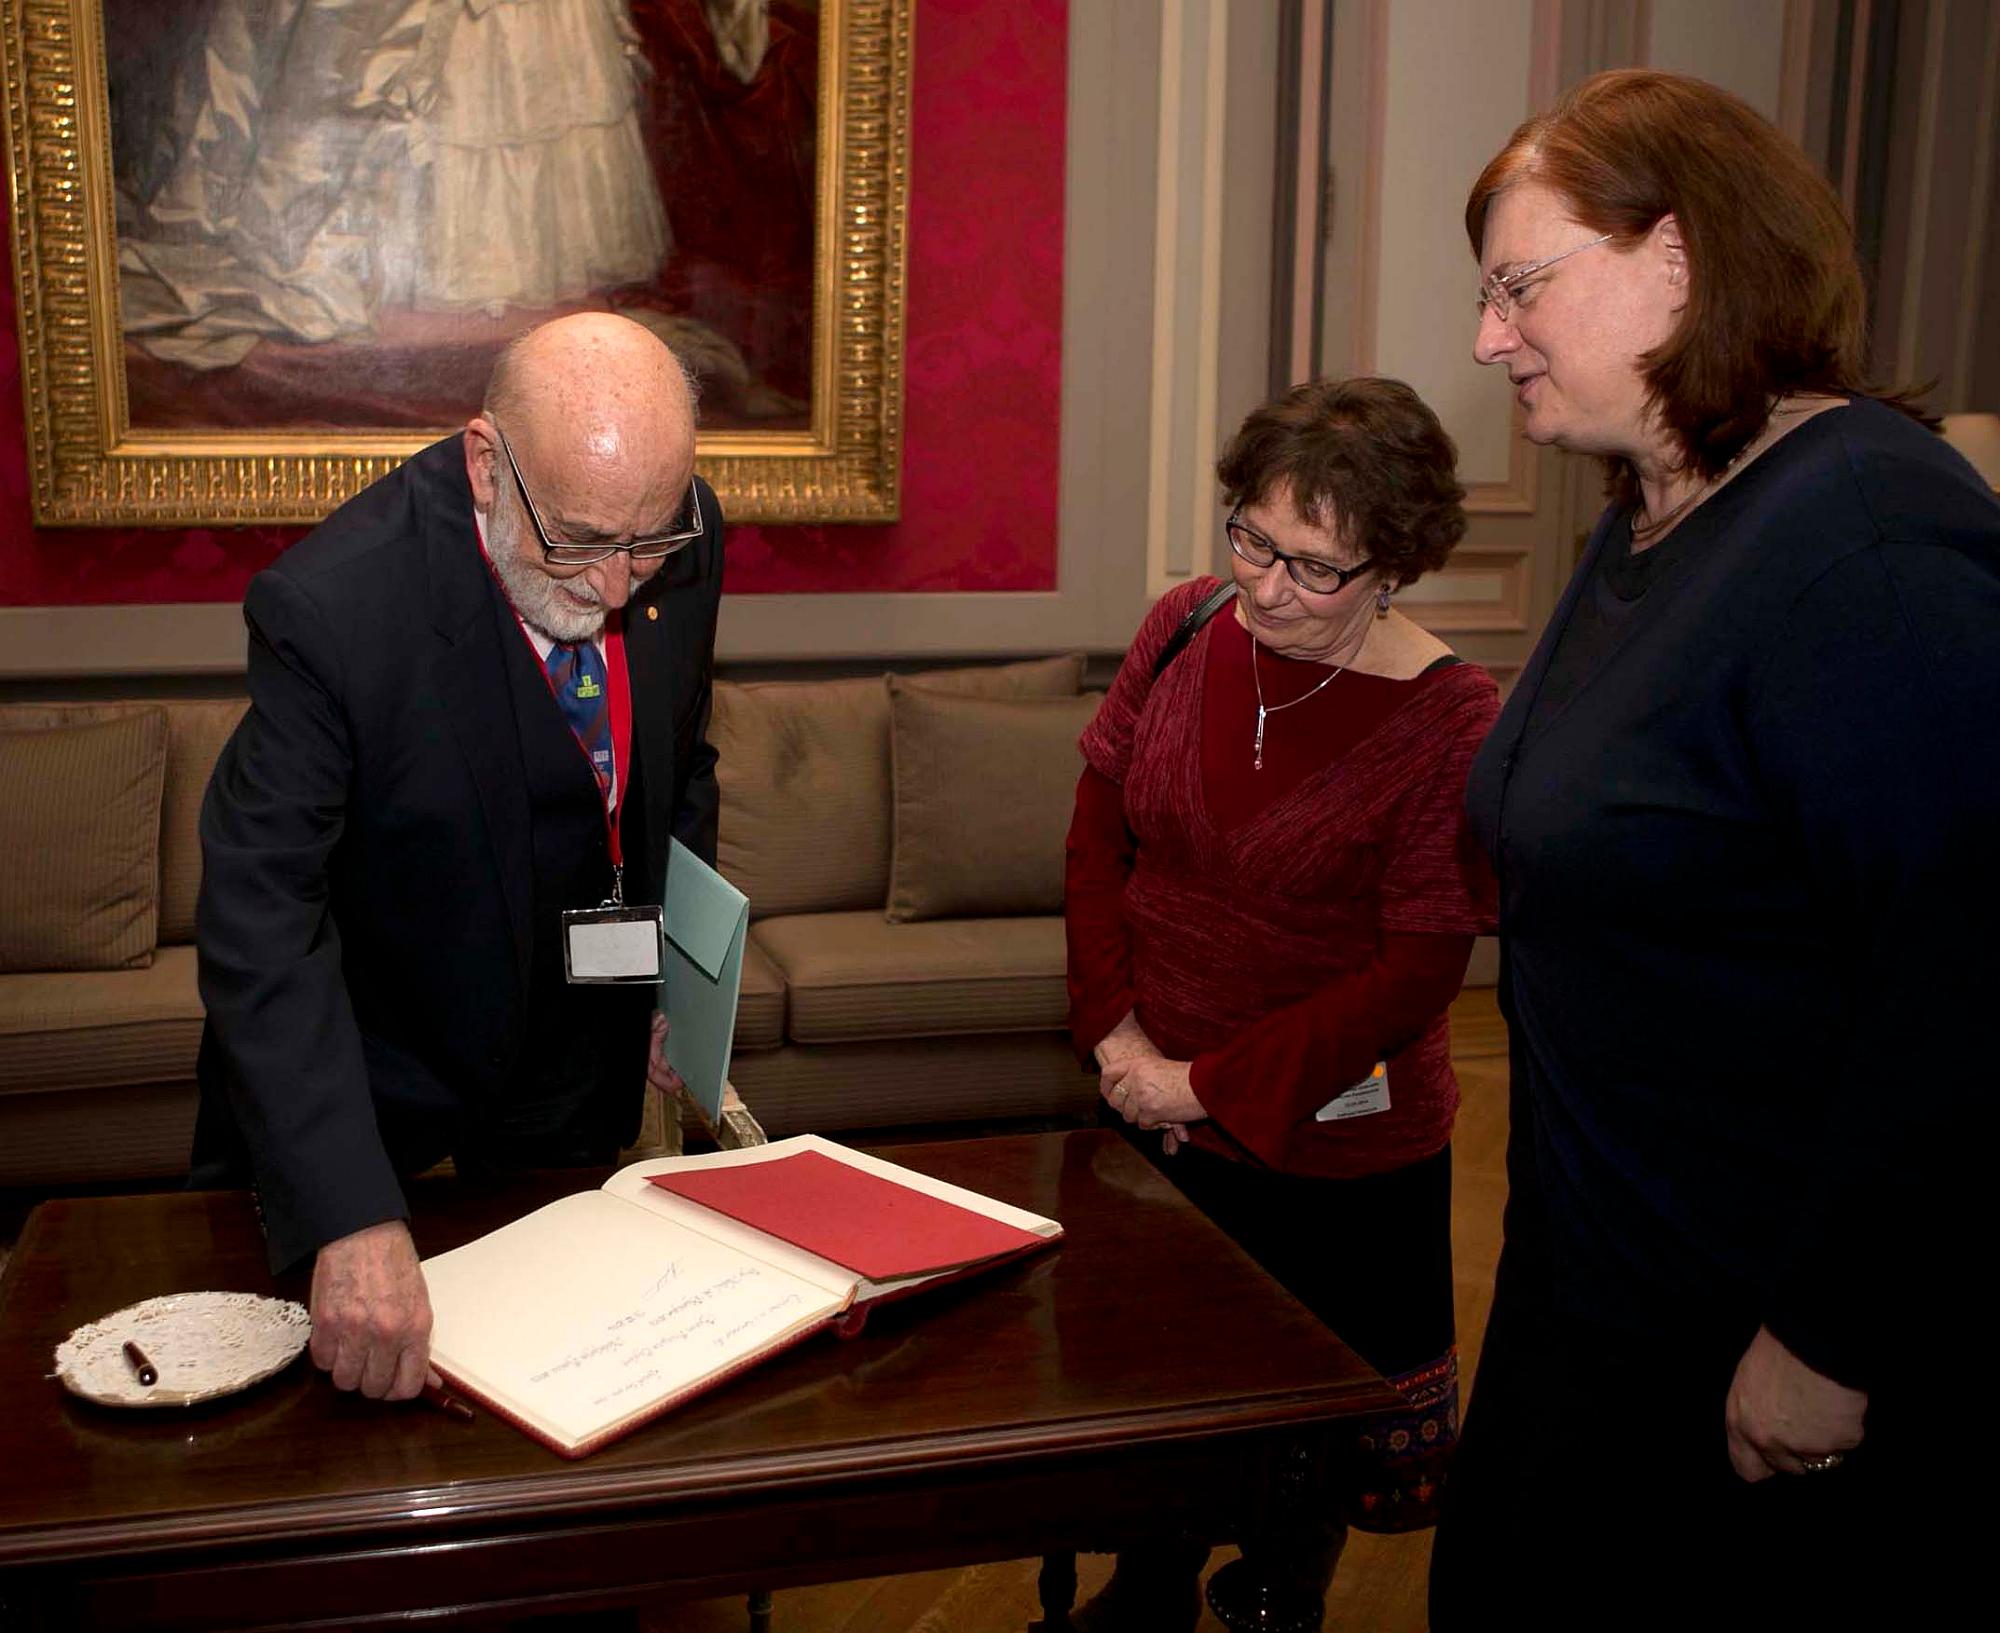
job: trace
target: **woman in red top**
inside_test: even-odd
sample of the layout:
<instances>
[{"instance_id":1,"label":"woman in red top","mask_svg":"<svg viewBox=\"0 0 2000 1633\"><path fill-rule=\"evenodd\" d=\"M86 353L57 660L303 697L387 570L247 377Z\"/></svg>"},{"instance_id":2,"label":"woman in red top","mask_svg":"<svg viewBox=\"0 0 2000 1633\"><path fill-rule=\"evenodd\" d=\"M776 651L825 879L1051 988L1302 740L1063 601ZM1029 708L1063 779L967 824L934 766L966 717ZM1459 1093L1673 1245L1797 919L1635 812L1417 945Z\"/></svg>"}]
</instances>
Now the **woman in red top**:
<instances>
[{"instance_id":1,"label":"woman in red top","mask_svg":"<svg viewBox=\"0 0 2000 1633\"><path fill-rule=\"evenodd\" d=\"M1445 1019L1477 934L1492 927L1492 884L1461 816L1469 763L1498 711L1495 683L1393 607L1393 594L1444 563L1465 527L1452 443L1414 391L1396 380L1362 379L1304 384L1251 414L1219 462L1235 593L1168 656L1175 632L1221 590L1212 578L1170 592L1148 616L1082 745L1086 761L1067 847L1070 1020L1077 1048L1095 1059L1109 1108L1158 1138L1172 1181L1408 1397L1406 1413L1363 1429L1357 1481L1313 1537L1246 1545L1253 1574L1322 1595L1349 1523L1390 1531L1431 1524L1458 1418L1449 1222L1449 1137L1457 1099ZM1080 1614L1086 1629L1194 1627L1202 1551L1168 1546L1123 1555L1111 1585Z\"/></svg>"}]
</instances>

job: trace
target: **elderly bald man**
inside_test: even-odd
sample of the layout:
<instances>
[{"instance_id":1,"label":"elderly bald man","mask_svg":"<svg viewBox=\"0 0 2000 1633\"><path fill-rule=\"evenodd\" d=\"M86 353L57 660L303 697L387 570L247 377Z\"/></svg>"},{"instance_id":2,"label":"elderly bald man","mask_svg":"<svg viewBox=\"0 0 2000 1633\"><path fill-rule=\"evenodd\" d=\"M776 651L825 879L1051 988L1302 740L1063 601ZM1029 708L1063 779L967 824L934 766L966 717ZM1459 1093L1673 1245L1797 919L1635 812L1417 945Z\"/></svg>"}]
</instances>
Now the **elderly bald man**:
<instances>
[{"instance_id":1,"label":"elderly bald man","mask_svg":"<svg viewBox=\"0 0 2000 1633\"><path fill-rule=\"evenodd\" d=\"M712 491L695 474L694 396L678 359L643 327L604 314L553 321L515 341L496 366L481 414L347 503L252 582L246 597L251 708L219 759L201 815L205 870L198 911L199 980L206 1008L193 1184L255 1184L274 1270L314 1258L312 1355L341 1388L406 1399L426 1380L430 1313L399 1178L453 1155L462 1172L605 1163L636 1133L648 1071L665 1072L650 1039L655 986L572 984L565 975L564 913L605 903L659 904L671 838L714 860L717 803L713 752L706 742L723 526Z\"/></svg>"}]
</instances>

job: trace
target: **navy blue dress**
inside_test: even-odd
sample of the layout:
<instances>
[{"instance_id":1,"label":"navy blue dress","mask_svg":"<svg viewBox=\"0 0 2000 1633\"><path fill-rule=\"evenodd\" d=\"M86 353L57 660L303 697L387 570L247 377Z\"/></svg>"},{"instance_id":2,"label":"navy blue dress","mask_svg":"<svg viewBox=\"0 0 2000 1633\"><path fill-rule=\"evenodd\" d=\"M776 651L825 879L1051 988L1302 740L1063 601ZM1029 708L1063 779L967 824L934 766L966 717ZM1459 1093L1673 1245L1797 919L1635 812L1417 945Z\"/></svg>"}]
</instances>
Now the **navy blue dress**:
<instances>
[{"instance_id":1,"label":"navy blue dress","mask_svg":"<svg viewBox=\"0 0 2000 1633\"><path fill-rule=\"evenodd\" d=\"M1633 555L1627 515L1609 512L1472 773L1468 805L1500 876L1504 1008L1513 1040L1509 1196L1502 1270L1432 1584L1437 1628L1505 1607L1511 1580L1543 1619L1562 1620L1554 1583L1620 1580L1657 1608L1662 1591L1713 1606L1711 1566L1764 1578L1790 1613L1819 1580L1838 1528L1937 1507L1937 1452L1966 1406L1938 1381L1968 1360L1976 1254L1972 1197L1991 1087L1982 1006L1993 1001L2000 902L2000 504L1963 461L1910 418L1860 399L1812 418L1737 475L1654 549ZM1838 1474L1744 1485L1727 1464L1723 1406L1737 1360L1761 1325L1818 1371L1871 1394L1867 1444Z\"/></svg>"}]
</instances>

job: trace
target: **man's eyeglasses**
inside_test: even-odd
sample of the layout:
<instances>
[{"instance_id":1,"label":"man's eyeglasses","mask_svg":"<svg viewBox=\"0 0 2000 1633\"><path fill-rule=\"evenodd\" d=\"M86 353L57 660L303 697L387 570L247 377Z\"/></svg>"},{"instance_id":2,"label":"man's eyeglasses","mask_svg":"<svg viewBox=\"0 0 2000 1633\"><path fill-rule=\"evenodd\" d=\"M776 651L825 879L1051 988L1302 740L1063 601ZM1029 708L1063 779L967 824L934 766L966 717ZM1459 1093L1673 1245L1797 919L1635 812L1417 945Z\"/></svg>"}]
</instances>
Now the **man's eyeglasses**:
<instances>
[{"instance_id":1,"label":"man's eyeglasses","mask_svg":"<svg viewBox=\"0 0 2000 1633\"><path fill-rule=\"evenodd\" d=\"M548 563L563 566L588 566L622 553L636 561L654 561L672 555L702 535L704 527L696 483L690 483L687 497L673 527L663 534L615 544L575 544L553 540L523 479L505 433L495 426L495 433Z\"/></svg>"},{"instance_id":2,"label":"man's eyeglasses","mask_svg":"<svg viewBox=\"0 0 2000 1633\"><path fill-rule=\"evenodd\" d=\"M1490 308L1503 323L1509 319L1515 300L1514 291L1524 281L1572 255L1610 240L1614 235L1606 233L1585 243L1504 274L1491 274L1482 281L1477 299L1478 310L1482 316Z\"/></svg>"},{"instance_id":3,"label":"man's eyeglasses","mask_svg":"<svg viewBox=\"0 0 2000 1633\"><path fill-rule=\"evenodd\" d=\"M1300 589L1317 594L1336 594L1375 564L1371 560L1344 568L1316 557L1286 554L1278 550L1271 542L1242 521L1239 514L1233 512L1224 525L1231 551L1254 567L1264 569L1282 561L1290 578Z\"/></svg>"}]
</instances>

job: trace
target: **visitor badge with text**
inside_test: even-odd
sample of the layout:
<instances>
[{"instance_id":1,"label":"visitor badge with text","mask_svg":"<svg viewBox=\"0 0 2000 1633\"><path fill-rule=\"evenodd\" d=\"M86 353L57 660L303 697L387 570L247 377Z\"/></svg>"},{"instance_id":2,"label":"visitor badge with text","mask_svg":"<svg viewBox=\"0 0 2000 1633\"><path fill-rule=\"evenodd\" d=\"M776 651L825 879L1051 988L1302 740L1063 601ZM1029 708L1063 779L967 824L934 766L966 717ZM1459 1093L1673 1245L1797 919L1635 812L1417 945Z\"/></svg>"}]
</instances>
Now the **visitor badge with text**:
<instances>
[{"instance_id":1,"label":"visitor badge with text","mask_svg":"<svg viewBox=\"0 0 2000 1633\"><path fill-rule=\"evenodd\" d=\"M564 911L562 919L566 979L572 984L660 983L663 979L665 935L663 909L659 906L630 906L613 902L595 908Z\"/></svg>"},{"instance_id":2,"label":"visitor badge with text","mask_svg":"<svg viewBox=\"0 0 2000 1633\"><path fill-rule=\"evenodd\" d=\"M1385 1062L1378 1062L1369 1077L1341 1092L1319 1109L1315 1116L1321 1122L1344 1120L1376 1114L1390 1109L1390 1095Z\"/></svg>"}]
</instances>

